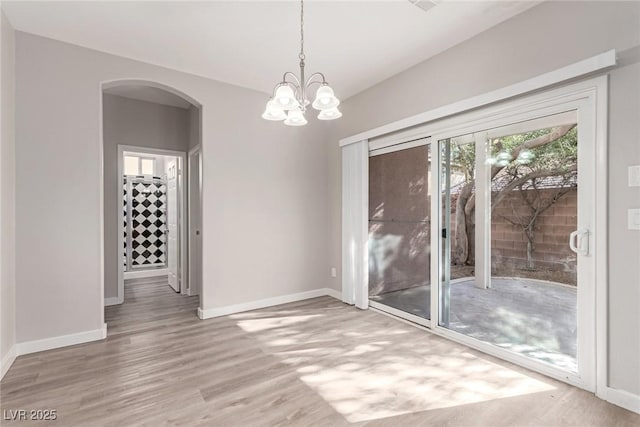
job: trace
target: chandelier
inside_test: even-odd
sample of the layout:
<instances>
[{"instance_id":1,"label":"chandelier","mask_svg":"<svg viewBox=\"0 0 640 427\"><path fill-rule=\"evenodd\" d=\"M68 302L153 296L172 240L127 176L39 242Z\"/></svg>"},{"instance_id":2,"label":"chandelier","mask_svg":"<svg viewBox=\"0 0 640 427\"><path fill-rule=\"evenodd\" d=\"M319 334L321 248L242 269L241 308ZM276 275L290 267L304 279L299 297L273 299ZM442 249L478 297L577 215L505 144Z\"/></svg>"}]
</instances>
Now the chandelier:
<instances>
[{"instance_id":1,"label":"chandelier","mask_svg":"<svg viewBox=\"0 0 640 427\"><path fill-rule=\"evenodd\" d=\"M291 72L285 72L281 82L274 87L273 94L268 101L262 117L267 120L280 121L284 120L284 125L295 126L302 126L308 123L305 117L307 107L310 103L314 109L319 110L318 119L323 120L331 120L339 118L343 115L337 108L340 103L339 99L335 96L333 90L328 84L323 74L319 72L314 73L305 80L304 28L304 0L301 0L300 27L300 48L299 59L300 77ZM315 100L311 103L307 97L307 91L314 85L319 85L316 92Z\"/></svg>"}]
</instances>

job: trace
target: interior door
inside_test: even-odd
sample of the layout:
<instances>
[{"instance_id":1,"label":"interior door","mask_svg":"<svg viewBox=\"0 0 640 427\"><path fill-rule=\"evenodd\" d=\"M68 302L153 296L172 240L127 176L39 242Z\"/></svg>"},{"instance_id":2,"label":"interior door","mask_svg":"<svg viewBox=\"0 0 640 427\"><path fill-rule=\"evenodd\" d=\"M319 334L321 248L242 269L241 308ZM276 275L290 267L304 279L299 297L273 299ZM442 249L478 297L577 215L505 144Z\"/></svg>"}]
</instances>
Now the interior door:
<instances>
[{"instance_id":1,"label":"interior door","mask_svg":"<svg viewBox=\"0 0 640 427\"><path fill-rule=\"evenodd\" d=\"M201 212L201 152L198 150L189 154L189 184L188 188L189 194L189 289L189 295L199 295L202 283L202 251Z\"/></svg>"},{"instance_id":2,"label":"interior door","mask_svg":"<svg viewBox=\"0 0 640 427\"><path fill-rule=\"evenodd\" d=\"M178 177L179 171L177 158L172 158L166 163L167 177L167 221L168 225L167 229L168 235L167 241L168 247L168 283L174 291L180 292L181 288L179 272L180 251L179 240L179 200Z\"/></svg>"}]
</instances>

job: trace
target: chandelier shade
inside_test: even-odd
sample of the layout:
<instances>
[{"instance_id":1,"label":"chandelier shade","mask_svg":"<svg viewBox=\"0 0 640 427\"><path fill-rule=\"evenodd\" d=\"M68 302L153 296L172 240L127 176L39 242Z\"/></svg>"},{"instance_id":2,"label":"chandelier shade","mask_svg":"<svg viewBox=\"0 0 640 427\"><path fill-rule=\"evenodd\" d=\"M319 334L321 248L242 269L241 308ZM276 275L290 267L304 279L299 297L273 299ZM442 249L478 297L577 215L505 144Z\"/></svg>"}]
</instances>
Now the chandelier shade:
<instances>
[{"instance_id":1,"label":"chandelier shade","mask_svg":"<svg viewBox=\"0 0 640 427\"><path fill-rule=\"evenodd\" d=\"M307 124L307 121L302 111L298 109L299 110L291 110L287 113L287 117L283 124L290 126L303 126Z\"/></svg>"},{"instance_id":2,"label":"chandelier shade","mask_svg":"<svg viewBox=\"0 0 640 427\"><path fill-rule=\"evenodd\" d=\"M318 119L321 120L333 120L342 117L342 113L339 111L337 107L332 107L334 108L330 108L322 110L318 115Z\"/></svg>"},{"instance_id":3,"label":"chandelier shade","mask_svg":"<svg viewBox=\"0 0 640 427\"><path fill-rule=\"evenodd\" d=\"M276 91L273 100L269 102L273 102L275 108L279 108L282 110L291 110L296 109L300 107L300 103L296 100L294 92L290 86L286 84L280 84Z\"/></svg>"},{"instance_id":4,"label":"chandelier shade","mask_svg":"<svg viewBox=\"0 0 640 427\"><path fill-rule=\"evenodd\" d=\"M318 120L331 120L339 118L343 115L337 108L340 102L327 82L324 75L319 72L314 73L305 79L304 26L304 0L300 1L300 47L299 60L300 72L299 76L291 72L285 72L281 81L275 86L272 97L268 101L262 117L267 120L278 121L284 120L284 125L295 126L302 126L308 123L305 116L307 106L311 104L315 109L320 110ZM307 93L315 85L319 85L312 105L308 98Z\"/></svg>"},{"instance_id":5,"label":"chandelier shade","mask_svg":"<svg viewBox=\"0 0 640 427\"><path fill-rule=\"evenodd\" d=\"M286 120L287 116L286 112L282 109L277 107L273 101L269 101L264 112L262 116L265 120L275 121L279 121Z\"/></svg>"},{"instance_id":6,"label":"chandelier shade","mask_svg":"<svg viewBox=\"0 0 640 427\"><path fill-rule=\"evenodd\" d=\"M324 110L334 108L338 106L340 102L335 96L333 91L331 87L327 85L323 85L318 88L316 93L316 97L312 105L314 109L320 110Z\"/></svg>"}]
</instances>

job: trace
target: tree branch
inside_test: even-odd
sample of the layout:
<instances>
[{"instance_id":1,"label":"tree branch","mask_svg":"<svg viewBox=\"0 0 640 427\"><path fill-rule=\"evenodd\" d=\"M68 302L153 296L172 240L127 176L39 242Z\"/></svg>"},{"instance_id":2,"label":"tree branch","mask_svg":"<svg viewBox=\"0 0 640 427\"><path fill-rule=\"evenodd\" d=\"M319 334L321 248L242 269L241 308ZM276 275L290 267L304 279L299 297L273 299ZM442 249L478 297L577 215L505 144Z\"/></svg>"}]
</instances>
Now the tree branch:
<instances>
[{"instance_id":1,"label":"tree branch","mask_svg":"<svg viewBox=\"0 0 640 427\"><path fill-rule=\"evenodd\" d=\"M492 202L492 209L499 204L506 195L516 188L530 180L548 177L565 175L570 172L577 171L577 164L573 164L569 168L560 170L555 169L547 170L537 170L516 179L512 181L499 191Z\"/></svg>"},{"instance_id":2,"label":"tree branch","mask_svg":"<svg viewBox=\"0 0 640 427\"><path fill-rule=\"evenodd\" d=\"M517 158L521 151L525 149L532 149L551 143L564 136L577 125L574 124L555 127L550 133L532 139L525 142L511 150L510 155L512 159ZM501 166L497 166L493 165L491 172L491 177L492 179L502 170L509 165Z\"/></svg>"}]
</instances>

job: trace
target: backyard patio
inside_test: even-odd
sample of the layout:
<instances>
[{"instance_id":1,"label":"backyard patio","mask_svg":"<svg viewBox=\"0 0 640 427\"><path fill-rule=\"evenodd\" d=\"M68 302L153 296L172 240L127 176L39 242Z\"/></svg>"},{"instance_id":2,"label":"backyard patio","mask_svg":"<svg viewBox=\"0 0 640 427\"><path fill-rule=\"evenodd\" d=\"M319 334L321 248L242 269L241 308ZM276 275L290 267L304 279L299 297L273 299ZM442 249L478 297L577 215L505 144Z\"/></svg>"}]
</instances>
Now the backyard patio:
<instances>
[{"instance_id":1,"label":"backyard patio","mask_svg":"<svg viewBox=\"0 0 640 427\"><path fill-rule=\"evenodd\" d=\"M449 324L444 326L452 330L477 339L527 356L573 372L577 372L576 347L577 328L576 323L577 287L532 279L512 278L492 278L492 288L484 289L475 287L473 277L453 280L450 286L450 301ZM426 285L370 296L371 300L426 319L430 319L430 286Z\"/></svg>"}]
</instances>

